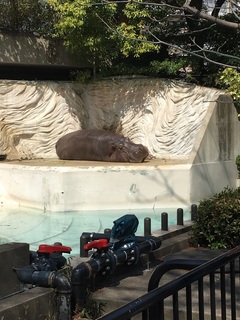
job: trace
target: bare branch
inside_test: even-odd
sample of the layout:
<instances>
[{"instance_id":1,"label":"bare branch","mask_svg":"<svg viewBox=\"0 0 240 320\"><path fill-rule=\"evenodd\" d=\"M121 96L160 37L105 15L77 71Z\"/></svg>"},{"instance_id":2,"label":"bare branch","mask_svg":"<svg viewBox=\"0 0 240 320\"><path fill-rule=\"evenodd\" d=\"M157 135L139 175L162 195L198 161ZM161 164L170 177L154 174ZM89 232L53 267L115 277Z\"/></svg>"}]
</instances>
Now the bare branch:
<instances>
[{"instance_id":1,"label":"bare branch","mask_svg":"<svg viewBox=\"0 0 240 320\"><path fill-rule=\"evenodd\" d=\"M215 23L222 26L233 29L240 29L240 23L236 23L220 19L216 17L212 16L209 15L194 8L189 6L189 5L184 4L183 7L188 13L193 13L191 14L197 15L202 18L212 23Z\"/></svg>"},{"instance_id":2,"label":"bare branch","mask_svg":"<svg viewBox=\"0 0 240 320\"><path fill-rule=\"evenodd\" d=\"M238 67L234 65L230 65L218 62L213 60L209 58L204 55L204 52L206 50L202 49L197 51L192 51L192 52L181 47L170 43L168 43L159 39L153 34L149 31L149 34L157 41L153 42L156 44L159 43L164 44L168 46L178 50L197 57L203 59L216 65L218 65L225 68L227 67L235 69L238 69ZM199 54L198 52L199 52L203 53L203 55ZM236 58L235 56L231 56L229 57ZM217 54L220 55L220 53Z\"/></svg>"},{"instance_id":3,"label":"bare branch","mask_svg":"<svg viewBox=\"0 0 240 320\"><path fill-rule=\"evenodd\" d=\"M239 62L240 60L240 58L239 58L235 56L230 55L222 53L218 51L214 51L203 48L200 47L194 40L195 39L191 39L195 46L197 46L199 49L199 52L201 52L203 53L205 58L209 61L213 62L213 60L207 58L206 53L215 54L217 54L219 56L225 57L238 60ZM197 51L192 51L196 53Z\"/></svg>"},{"instance_id":4,"label":"bare branch","mask_svg":"<svg viewBox=\"0 0 240 320\"><path fill-rule=\"evenodd\" d=\"M175 49L181 52L186 53L205 60L214 64L225 68L227 67L235 69L239 69L236 66L222 63L213 60L209 58L205 55L205 52L214 53L213 51L200 48L200 50L191 52L177 45L170 43L164 41L155 36L152 32L148 30L149 35L151 35L155 41L153 41L141 39L126 37L124 38L126 39L139 42L152 43L157 45L159 44L163 44ZM114 29L105 21L97 14L96 16L113 32L120 34ZM240 60L240 58L233 56L222 54L218 52L217 54L219 55L226 56Z\"/></svg>"}]
</instances>

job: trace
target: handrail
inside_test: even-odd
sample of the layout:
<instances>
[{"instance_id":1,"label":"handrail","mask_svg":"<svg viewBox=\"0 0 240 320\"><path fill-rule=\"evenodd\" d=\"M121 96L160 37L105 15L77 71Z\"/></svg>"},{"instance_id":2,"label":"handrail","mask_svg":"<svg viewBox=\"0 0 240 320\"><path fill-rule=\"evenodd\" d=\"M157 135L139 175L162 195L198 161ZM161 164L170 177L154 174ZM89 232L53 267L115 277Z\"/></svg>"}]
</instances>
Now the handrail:
<instances>
[{"instance_id":1,"label":"handrail","mask_svg":"<svg viewBox=\"0 0 240 320\"><path fill-rule=\"evenodd\" d=\"M151 291L123 306L97 319L100 320L123 320L130 319L134 316L138 314L142 313L142 320L154 320L160 319L159 315L160 309L159 305L162 306L164 299L170 296L174 296L179 291L184 288L188 288L191 284L197 281L201 282L206 275L210 275L210 276L220 269L220 273L225 272L225 265L230 263L230 270L235 276L235 270L232 262L240 257L240 246L239 246L209 261L202 264L190 271L176 279L160 287L156 287L158 283L156 275L155 273L155 281L153 281L150 287ZM234 292L232 295L231 303L233 304L232 309L232 314L234 314ZM156 305L158 302L158 307L156 311ZM231 275L231 280L233 277Z\"/></svg>"}]
</instances>

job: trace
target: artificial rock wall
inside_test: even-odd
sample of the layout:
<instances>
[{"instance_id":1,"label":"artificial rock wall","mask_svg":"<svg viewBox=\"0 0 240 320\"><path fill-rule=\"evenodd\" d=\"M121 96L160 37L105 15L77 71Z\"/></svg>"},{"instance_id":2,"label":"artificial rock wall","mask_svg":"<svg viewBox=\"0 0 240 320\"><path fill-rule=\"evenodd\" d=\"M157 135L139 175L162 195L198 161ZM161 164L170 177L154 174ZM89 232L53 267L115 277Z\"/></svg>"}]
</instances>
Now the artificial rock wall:
<instances>
[{"instance_id":1,"label":"artificial rock wall","mask_svg":"<svg viewBox=\"0 0 240 320\"><path fill-rule=\"evenodd\" d=\"M173 159L186 160L192 158L192 153L196 154L196 142L202 129L203 125L207 128L208 123L205 119L209 108L213 109L224 96L222 91L214 89L159 79L150 79L146 78L136 79L119 78L94 82L87 84L83 84L59 82L40 82L0 80L0 154L6 154L8 160L21 159L56 158L55 147L56 141L63 135L74 130L90 128L100 128L115 131L127 136L135 142L145 144L154 156L161 159ZM224 103L233 108L231 99L227 98Z\"/></svg>"}]
</instances>

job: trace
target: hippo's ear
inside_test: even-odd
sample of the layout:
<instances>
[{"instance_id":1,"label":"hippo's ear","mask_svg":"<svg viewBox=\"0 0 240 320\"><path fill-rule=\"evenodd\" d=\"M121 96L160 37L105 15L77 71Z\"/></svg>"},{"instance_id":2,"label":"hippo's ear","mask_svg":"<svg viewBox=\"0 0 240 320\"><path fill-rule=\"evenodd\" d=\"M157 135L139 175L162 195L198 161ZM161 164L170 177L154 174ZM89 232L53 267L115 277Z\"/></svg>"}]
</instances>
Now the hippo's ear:
<instances>
[{"instance_id":1,"label":"hippo's ear","mask_svg":"<svg viewBox=\"0 0 240 320\"><path fill-rule=\"evenodd\" d=\"M122 150L124 146L121 142L120 144L117 145L117 149L120 150Z\"/></svg>"}]
</instances>

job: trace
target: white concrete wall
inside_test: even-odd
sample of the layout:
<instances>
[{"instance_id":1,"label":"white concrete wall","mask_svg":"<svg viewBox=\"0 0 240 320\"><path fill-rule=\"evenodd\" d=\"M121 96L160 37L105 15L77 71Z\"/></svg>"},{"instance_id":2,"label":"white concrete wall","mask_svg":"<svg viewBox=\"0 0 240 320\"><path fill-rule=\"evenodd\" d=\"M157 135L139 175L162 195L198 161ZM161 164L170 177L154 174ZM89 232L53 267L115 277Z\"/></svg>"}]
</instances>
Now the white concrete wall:
<instances>
[{"instance_id":1,"label":"white concrete wall","mask_svg":"<svg viewBox=\"0 0 240 320\"><path fill-rule=\"evenodd\" d=\"M175 207L188 206L221 191L226 187L235 187L237 174L235 158L240 152L240 125L230 97L218 90L174 83L158 79L145 79L117 80L113 79L85 85L64 83L2 81L0 84L1 106L0 129L0 154L6 153L11 161L0 162L0 200L2 204L25 205L43 210L56 211L67 211L87 209L130 209ZM122 132L136 142L140 142L146 145L157 158L147 163L139 164L89 163L58 161L55 151L55 143L61 135L79 128L106 128Z\"/></svg>"},{"instance_id":2,"label":"white concrete wall","mask_svg":"<svg viewBox=\"0 0 240 320\"><path fill-rule=\"evenodd\" d=\"M237 168L235 164L236 155L239 153L240 147L240 123L237 118L235 108L229 104L229 96L225 95L220 95L216 103L214 102L210 104L194 146L191 156L193 164L191 168L191 201L196 201L196 199L201 199L209 197L224 190L225 187L235 188L236 186Z\"/></svg>"},{"instance_id":3,"label":"white concrete wall","mask_svg":"<svg viewBox=\"0 0 240 320\"><path fill-rule=\"evenodd\" d=\"M96 165L70 167L66 166L51 166L51 162L46 166L39 166L16 164L7 164L0 163L1 189L0 202L4 205L20 205L51 211L97 210L114 209L138 209L145 208L149 209L169 207L173 208L177 206L189 206L190 202L190 165L161 166L148 164L130 165L117 165L102 166L98 163Z\"/></svg>"}]
</instances>

